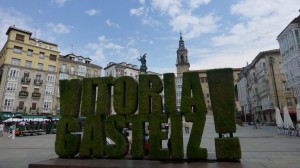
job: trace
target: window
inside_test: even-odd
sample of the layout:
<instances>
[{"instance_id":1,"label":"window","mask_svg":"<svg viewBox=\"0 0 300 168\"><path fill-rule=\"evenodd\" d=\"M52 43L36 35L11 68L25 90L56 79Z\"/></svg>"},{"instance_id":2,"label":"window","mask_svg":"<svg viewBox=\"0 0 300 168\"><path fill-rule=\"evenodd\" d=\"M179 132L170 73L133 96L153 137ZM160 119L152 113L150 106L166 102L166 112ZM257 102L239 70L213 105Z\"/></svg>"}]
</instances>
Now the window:
<instances>
[{"instance_id":1,"label":"window","mask_svg":"<svg viewBox=\"0 0 300 168\"><path fill-rule=\"evenodd\" d=\"M27 91L27 87L22 86L21 91Z\"/></svg>"},{"instance_id":2,"label":"window","mask_svg":"<svg viewBox=\"0 0 300 168\"><path fill-rule=\"evenodd\" d=\"M52 102L48 101L44 101L44 105L43 106L44 108L44 112L49 112L51 110Z\"/></svg>"},{"instance_id":3,"label":"window","mask_svg":"<svg viewBox=\"0 0 300 168\"><path fill-rule=\"evenodd\" d=\"M51 54L50 55L49 60L56 61L56 57L58 56Z\"/></svg>"},{"instance_id":4,"label":"window","mask_svg":"<svg viewBox=\"0 0 300 168\"><path fill-rule=\"evenodd\" d=\"M20 59L12 58L11 60L11 64L16 65L20 65Z\"/></svg>"},{"instance_id":5,"label":"window","mask_svg":"<svg viewBox=\"0 0 300 168\"><path fill-rule=\"evenodd\" d=\"M39 92L39 88L34 88L34 92L38 93Z\"/></svg>"},{"instance_id":6,"label":"window","mask_svg":"<svg viewBox=\"0 0 300 168\"><path fill-rule=\"evenodd\" d=\"M89 69L87 69L87 77L90 77L91 75L91 70Z\"/></svg>"},{"instance_id":7,"label":"window","mask_svg":"<svg viewBox=\"0 0 300 168\"><path fill-rule=\"evenodd\" d=\"M78 75L81 76L85 76L86 74L86 66L79 65L78 70Z\"/></svg>"},{"instance_id":8,"label":"window","mask_svg":"<svg viewBox=\"0 0 300 168\"><path fill-rule=\"evenodd\" d=\"M294 30L294 32L296 39L298 49L300 49L300 34L299 29L295 29L297 30Z\"/></svg>"},{"instance_id":9,"label":"window","mask_svg":"<svg viewBox=\"0 0 300 168\"><path fill-rule=\"evenodd\" d=\"M19 104L18 109L23 109L24 107L24 101L19 101Z\"/></svg>"},{"instance_id":10,"label":"window","mask_svg":"<svg viewBox=\"0 0 300 168\"><path fill-rule=\"evenodd\" d=\"M31 108L31 110L36 110L36 104L38 103L34 102L33 101Z\"/></svg>"},{"instance_id":11,"label":"window","mask_svg":"<svg viewBox=\"0 0 300 168\"><path fill-rule=\"evenodd\" d=\"M23 47L15 46L14 45L13 52L18 54L22 54L22 48Z\"/></svg>"},{"instance_id":12,"label":"window","mask_svg":"<svg viewBox=\"0 0 300 168\"><path fill-rule=\"evenodd\" d=\"M29 78L29 73L27 72L24 73L24 78Z\"/></svg>"},{"instance_id":13,"label":"window","mask_svg":"<svg viewBox=\"0 0 300 168\"><path fill-rule=\"evenodd\" d=\"M41 74L37 74L35 79L39 81L41 80Z\"/></svg>"},{"instance_id":14,"label":"window","mask_svg":"<svg viewBox=\"0 0 300 168\"><path fill-rule=\"evenodd\" d=\"M42 63L38 63L37 68L38 69L42 70L43 68L43 64Z\"/></svg>"},{"instance_id":15,"label":"window","mask_svg":"<svg viewBox=\"0 0 300 168\"><path fill-rule=\"evenodd\" d=\"M6 91L16 91L17 85L17 83L13 82L8 82L6 87Z\"/></svg>"},{"instance_id":16,"label":"window","mask_svg":"<svg viewBox=\"0 0 300 168\"><path fill-rule=\"evenodd\" d=\"M19 69L11 68L9 71L8 76L13 77L19 77L19 74L20 70Z\"/></svg>"},{"instance_id":17,"label":"window","mask_svg":"<svg viewBox=\"0 0 300 168\"><path fill-rule=\"evenodd\" d=\"M286 98L286 102L288 107L292 107L293 105L292 98Z\"/></svg>"},{"instance_id":18,"label":"window","mask_svg":"<svg viewBox=\"0 0 300 168\"><path fill-rule=\"evenodd\" d=\"M33 50L29 49L27 51L27 56L32 56L33 54Z\"/></svg>"},{"instance_id":19,"label":"window","mask_svg":"<svg viewBox=\"0 0 300 168\"><path fill-rule=\"evenodd\" d=\"M60 73L60 75L59 79L68 79L68 74L64 73Z\"/></svg>"},{"instance_id":20,"label":"window","mask_svg":"<svg viewBox=\"0 0 300 168\"><path fill-rule=\"evenodd\" d=\"M24 35L18 34L16 34L16 40L20 41L24 41Z\"/></svg>"},{"instance_id":21,"label":"window","mask_svg":"<svg viewBox=\"0 0 300 168\"><path fill-rule=\"evenodd\" d=\"M53 87L46 87L45 92L46 95L53 95Z\"/></svg>"},{"instance_id":22,"label":"window","mask_svg":"<svg viewBox=\"0 0 300 168\"><path fill-rule=\"evenodd\" d=\"M10 98L5 98L3 106L3 111L12 111L12 108L14 103L14 99Z\"/></svg>"},{"instance_id":23,"label":"window","mask_svg":"<svg viewBox=\"0 0 300 168\"><path fill-rule=\"evenodd\" d=\"M98 77L98 71L94 70L94 77ZM107 75L108 77L108 72Z\"/></svg>"},{"instance_id":24,"label":"window","mask_svg":"<svg viewBox=\"0 0 300 168\"><path fill-rule=\"evenodd\" d=\"M75 73L75 67L73 66L71 66L70 73L70 75L74 75Z\"/></svg>"},{"instance_id":25,"label":"window","mask_svg":"<svg viewBox=\"0 0 300 168\"><path fill-rule=\"evenodd\" d=\"M61 72L64 73L66 73L66 68L67 70L66 66L67 68L66 64L62 64L61 68Z\"/></svg>"},{"instance_id":26,"label":"window","mask_svg":"<svg viewBox=\"0 0 300 168\"><path fill-rule=\"evenodd\" d=\"M55 72L55 68L57 67L50 65L48 67L48 71L53 72Z\"/></svg>"},{"instance_id":27,"label":"window","mask_svg":"<svg viewBox=\"0 0 300 168\"><path fill-rule=\"evenodd\" d=\"M46 80L46 82L55 82L55 75L48 74Z\"/></svg>"},{"instance_id":28,"label":"window","mask_svg":"<svg viewBox=\"0 0 300 168\"><path fill-rule=\"evenodd\" d=\"M32 62L31 61L27 61L26 59L25 66L26 67L27 67L31 68L32 64Z\"/></svg>"},{"instance_id":29,"label":"window","mask_svg":"<svg viewBox=\"0 0 300 168\"><path fill-rule=\"evenodd\" d=\"M39 58L44 59L45 55L45 53L44 52L40 52L39 54Z\"/></svg>"}]
</instances>

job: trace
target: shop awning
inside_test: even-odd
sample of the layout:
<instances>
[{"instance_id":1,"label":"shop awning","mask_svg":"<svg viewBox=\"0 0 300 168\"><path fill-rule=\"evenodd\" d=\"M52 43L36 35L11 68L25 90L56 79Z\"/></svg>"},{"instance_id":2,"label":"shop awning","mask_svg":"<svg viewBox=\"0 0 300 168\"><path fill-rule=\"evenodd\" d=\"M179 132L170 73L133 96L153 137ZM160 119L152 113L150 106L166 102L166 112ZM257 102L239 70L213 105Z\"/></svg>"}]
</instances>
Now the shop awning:
<instances>
[{"instance_id":1,"label":"shop awning","mask_svg":"<svg viewBox=\"0 0 300 168\"><path fill-rule=\"evenodd\" d=\"M294 108L288 108L288 113L291 114L296 114L296 109ZM283 108L282 110L281 108L280 113L282 113L283 115L284 111Z\"/></svg>"}]
</instances>

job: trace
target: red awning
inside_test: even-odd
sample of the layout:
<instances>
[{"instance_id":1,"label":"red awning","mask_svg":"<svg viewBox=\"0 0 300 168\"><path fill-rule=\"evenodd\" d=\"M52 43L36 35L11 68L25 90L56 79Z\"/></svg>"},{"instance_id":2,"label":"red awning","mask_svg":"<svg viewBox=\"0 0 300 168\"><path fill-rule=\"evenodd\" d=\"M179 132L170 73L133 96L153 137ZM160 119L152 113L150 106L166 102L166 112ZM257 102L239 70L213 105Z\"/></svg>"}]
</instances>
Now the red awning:
<instances>
[{"instance_id":1,"label":"red awning","mask_svg":"<svg viewBox=\"0 0 300 168\"><path fill-rule=\"evenodd\" d=\"M289 113L290 114L296 114L296 109L294 108L290 108L288 109ZM282 108L280 111L280 113L284 113Z\"/></svg>"}]
</instances>

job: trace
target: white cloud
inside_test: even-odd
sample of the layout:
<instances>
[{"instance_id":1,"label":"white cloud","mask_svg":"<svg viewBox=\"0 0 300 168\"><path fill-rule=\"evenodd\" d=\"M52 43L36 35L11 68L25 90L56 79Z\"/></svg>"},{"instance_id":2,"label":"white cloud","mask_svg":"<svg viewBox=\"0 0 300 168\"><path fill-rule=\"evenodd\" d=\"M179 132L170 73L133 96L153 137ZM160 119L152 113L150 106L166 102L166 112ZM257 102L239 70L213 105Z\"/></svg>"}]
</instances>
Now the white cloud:
<instances>
[{"instance_id":1,"label":"white cloud","mask_svg":"<svg viewBox=\"0 0 300 168\"><path fill-rule=\"evenodd\" d=\"M199 36L204 33L208 33L216 31L218 27L217 22L220 19L212 14L202 17L199 17L188 14L183 14L175 17L171 20L169 24L173 27L173 31L175 31L179 32L180 30L184 32L185 32L184 37L187 39L195 38Z\"/></svg>"},{"instance_id":2,"label":"white cloud","mask_svg":"<svg viewBox=\"0 0 300 168\"><path fill-rule=\"evenodd\" d=\"M298 10L299 3L298 0L283 1L281 0L267 0L263 1L257 0L243 0L231 6L231 14L236 18L237 22L231 23L231 26L227 29L224 28L221 35L217 35L211 38L211 42L209 48L203 49L201 52L188 50L195 55L199 55L198 57L192 58L191 69L202 69L214 67L240 67L245 66L247 61L250 63L259 52L279 48L278 43L276 39L279 34L295 17L299 15Z\"/></svg>"},{"instance_id":3,"label":"white cloud","mask_svg":"<svg viewBox=\"0 0 300 168\"><path fill-rule=\"evenodd\" d=\"M136 58L140 55L138 49L129 46L128 43L134 43L133 41L135 40L129 38L129 42L124 42L125 45L115 43L111 40L107 39L104 35L98 37L98 41L95 43L90 43L85 46L85 48L90 49L88 50L92 52L89 54L87 54L90 58L94 60L96 64L102 65L103 66L107 66L102 64L105 62L115 61L110 59L118 59L122 58L122 61L128 62L132 62L132 60L136 60Z\"/></svg>"},{"instance_id":4,"label":"white cloud","mask_svg":"<svg viewBox=\"0 0 300 168\"><path fill-rule=\"evenodd\" d=\"M52 0L52 3L56 4L58 7L63 7L68 0Z\"/></svg>"},{"instance_id":5,"label":"white cloud","mask_svg":"<svg viewBox=\"0 0 300 168\"><path fill-rule=\"evenodd\" d=\"M211 0L190 0L186 1L176 0L151 0L151 7L161 12L161 14L170 16L169 24L172 28L172 30L178 32L181 30L183 31L186 39L196 38L200 36L201 34L206 33L211 33L216 31L218 27L217 23L220 19L220 17L213 15L215 14L210 13L206 15L202 16L196 15L192 12L197 9L202 5L208 4Z\"/></svg>"},{"instance_id":6,"label":"white cloud","mask_svg":"<svg viewBox=\"0 0 300 168\"><path fill-rule=\"evenodd\" d=\"M191 0L187 1L189 6L191 9L195 9L204 4L208 4L211 0Z\"/></svg>"},{"instance_id":7,"label":"white cloud","mask_svg":"<svg viewBox=\"0 0 300 168\"><path fill-rule=\"evenodd\" d=\"M99 10L94 9L90 9L84 12L91 16L93 16L99 13Z\"/></svg>"},{"instance_id":8,"label":"white cloud","mask_svg":"<svg viewBox=\"0 0 300 168\"><path fill-rule=\"evenodd\" d=\"M134 8L130 9L130 15L132 16L141 17L142 21L143 24L145 25L156 26L160 24L160 22L152 17L148 14L150 10L149 8L146 8L142 6L138 8ZM144 5L143 2L142 4Z\"/></svg>"},{"instance_id":9,"label":"white cloud","mask_svg":"<svg viewBox=\"0 0 300 168\"><path fill-rule=\"evenodd\" d=\"M144 7L140 7L138 8L134 8L130 9L130 15L133 16L142 16L144 13Z\"/></svg>"},{"instance_id":10,"label":"white cloud","mask_svg":"<svg viewBox=\"0 0 300 168\"><path fill-rule=\"evenodd\" d=\"M110 21L110 19L108 19L107 18L106 23L109 27L114 27L119 29L119 27L120 29L119 24L115 23Z\"/></svg>"},{"instance_id":11,"label":"white cloud","mask_svg":"<svg viewBox=\"0 0 300 168\"><path fill-rule=\"evenodd\" d=\"M70 32L72 28L71 26L66 26L61 23L56 24L52 23L48 23L46 26L52 29L53 32L58 33L62 33L66 34Z\"/></svg>"},{"instance_id":12,"label":"white cloud","mask_svg":"<svg viewBox=\"0 0 300 168\"><path fill-rule=\"evenodd\" d=\"M127 56L128 54L128 58L133 59L138 58L136 57L140 55L138 49L134 48L130 48L129 47L128 52Z\"/></svg>"}]
</instances>

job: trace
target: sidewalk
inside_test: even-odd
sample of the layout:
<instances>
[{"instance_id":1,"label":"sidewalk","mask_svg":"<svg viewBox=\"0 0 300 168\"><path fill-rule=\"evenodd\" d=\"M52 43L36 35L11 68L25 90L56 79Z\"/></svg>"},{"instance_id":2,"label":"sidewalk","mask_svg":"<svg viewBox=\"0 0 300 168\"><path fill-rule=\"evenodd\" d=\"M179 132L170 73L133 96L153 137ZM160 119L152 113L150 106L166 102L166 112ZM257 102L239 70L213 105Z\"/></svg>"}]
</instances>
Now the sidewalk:
<instances>
[{"instance_id":1,"label":"sidewalk","mask_svg":"<svg viewBox=\"0 0 300 168\"><path fill-rule=\"evenodd\" d=\"M282 135L277 135L277 128L273 126L268 126L260 127L263 129L253 129L252 126L244 127L237 126L237 133L233 134L241 139L240 140L242 150L242 158L239 163L221 162L210 163L206 162L195 162L191 163L173 162L163 162L147 160L130 160L126 159L122 160L110 160L98 159L88 160L88 163L106 167L188 167L228 167L267 168L300 167L300 139L294 136ZM69 160L57 159L54 149L55 135L42 135L36 136L18 137L14 140L9 140L6 138L0 138L0 168L26 168L29 164L47 160L48 163L64 163L71 162L77 166L84 160ZM219 136L215 132L214 127L213 116L208 115L207 118L201 144L201 147L208 149L208 159L215 159L215 153L214 138ZM184 133L184 143L186 147L189 135Z\"/></svg>"}]
</instances>

